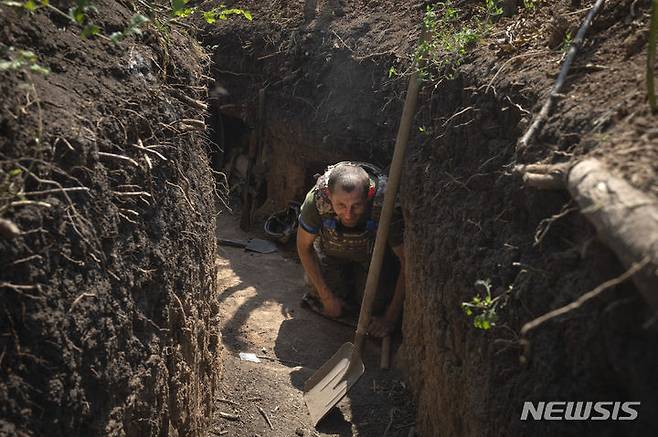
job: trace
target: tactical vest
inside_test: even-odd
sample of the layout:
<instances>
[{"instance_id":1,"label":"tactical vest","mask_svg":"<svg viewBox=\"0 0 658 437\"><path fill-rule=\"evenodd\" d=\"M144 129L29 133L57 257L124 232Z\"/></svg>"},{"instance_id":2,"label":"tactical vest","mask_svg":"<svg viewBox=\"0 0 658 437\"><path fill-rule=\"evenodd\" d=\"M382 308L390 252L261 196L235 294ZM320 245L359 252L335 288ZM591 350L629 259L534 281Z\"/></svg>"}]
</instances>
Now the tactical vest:
<instances>
[{"instance_id":1,"label":"tactical vest","mask_svg":"<svg viewBox=\"0 0 658 437\"><path fill-rule=\"evenodd\" d=\"M328 256L368 264L376 234L377 227L383 206L384 194L387 182L387 176L383 175L380 169L373 165L367 163L344 161L328 167L324 174L319 177L314 188L314 201L322 222L319 243L321 251ZM342 227L329 199L328 181L331 170L338 165L354 165L363 168L370 177L370 185L367 196L367 205L365 215L367 219L364 228L351 229Z\"/></svg>"}]
</instances>

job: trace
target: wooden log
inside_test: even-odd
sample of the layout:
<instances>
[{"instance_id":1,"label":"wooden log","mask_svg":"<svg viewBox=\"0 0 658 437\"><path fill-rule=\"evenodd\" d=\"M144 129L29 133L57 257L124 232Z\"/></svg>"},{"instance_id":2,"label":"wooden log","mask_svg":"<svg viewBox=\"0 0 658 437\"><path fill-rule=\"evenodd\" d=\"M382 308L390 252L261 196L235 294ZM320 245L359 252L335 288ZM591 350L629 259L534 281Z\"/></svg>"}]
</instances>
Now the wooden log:
<instances>
[{"instance_id":1,"label":"wooden log","mask_svg":"<svg viewBox=\"0 0 658 437\"><path fill-rule=\"evenodd\" d=\"M631 278L647 302L658 312L658 201L651 196L634 188L624 180L611 174L598 159L585 159L572 166L567 177L567 188L580 207L583 214L596 228L600 237L616 254L624 265L629 268L648 259L645 266Z\"/></svg>"}]
</instances>

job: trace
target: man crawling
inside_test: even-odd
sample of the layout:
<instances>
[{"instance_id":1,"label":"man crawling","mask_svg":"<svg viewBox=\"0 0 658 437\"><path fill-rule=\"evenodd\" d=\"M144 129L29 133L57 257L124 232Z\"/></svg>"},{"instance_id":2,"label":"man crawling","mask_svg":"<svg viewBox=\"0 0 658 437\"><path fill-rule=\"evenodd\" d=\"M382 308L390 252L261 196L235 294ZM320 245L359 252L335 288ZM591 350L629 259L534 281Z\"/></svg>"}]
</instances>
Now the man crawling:
<instances>
[{"instance_id":1,"label":"man crawling","mask_svg":"<svg viewBox=\"0 0 658 437\"><path fill-rule=\"evenodd\" d=\"M303 298L306 303L322 312L328 317L337 318L347 312L355 311L362 299L377 228L382 208L387 179L377 167L367 163L341 162L328 168L307 195L301 209L297 239L297 248L311 291ZM399 260L399 269L389 249L383 265L376 297L373 306L373 317L368 330L369 334L378 337L389 335L397 325L404 299L404 266L403 221L398 207L393 214L388 241L390 248Z\"/></svg>"}]
</instances>

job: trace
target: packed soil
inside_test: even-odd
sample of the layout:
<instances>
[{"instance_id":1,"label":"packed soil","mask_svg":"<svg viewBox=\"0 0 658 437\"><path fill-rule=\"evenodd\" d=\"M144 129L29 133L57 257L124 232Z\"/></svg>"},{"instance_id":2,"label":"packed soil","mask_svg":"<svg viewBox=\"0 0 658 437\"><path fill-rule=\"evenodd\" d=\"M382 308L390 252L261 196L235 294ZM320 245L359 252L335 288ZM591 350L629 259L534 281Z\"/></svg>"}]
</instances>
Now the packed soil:
<instances>
[{"instance_id":1,"label":"packed soil","mask_svg":"<svg viewBox=\"0 0 658 437\"><path fill-rule=\"evenodd\" d=\"M220 247L218 280L223 345L223 387L215 400L216 404L210 435L219 435L226 430L230 436L348 436L413 436L415 411L404 379L399 370L384 370L379 368L381 353L379 340L368 341L364 358L367 371L334 410L314 429L302 397L304 382L345 343L353 340L354 328L323 317L301 306L301 298L306 290L301 264L289 248L281 247L278 253L263 254L230 247ZM220 237L241 240L260 236L241 231L238 227L239 217L223 214L218 219L218 230ZM252 353L261 359L259 363L241 360L239 353Z\"/></svg>"},{"instance_id":2,"label":"packed soil","mask_svg":"<svg viewBox=\"0 0 658 437\"><path fill-rule=\"evenodd\" d=\"M205 96L206 84L202 76L208 59L196 41L174 26L165 37L152 27L117 44L99 38L81 39L80 29L52 9L44 7L32 13L5 3L0 4L0 57L4 60L32 59L19 51L31 51L36 58L26 65L0 70L0 217L16 225L18 232L1 233L0 245L0 435L196 435L206 430L219 377L219 333L215 319L218 309L214 283L216 250L214 181L201 132L180 120L203 120L203 111L188 102ZM133 3L93 1L98 12L89 12L91 18L106 34L124 29L135 11ZM53 7L68 10L66 2L52 1ZM35 70L35 66L51 70L46 76Z\"/></svg>"}]
</instances>

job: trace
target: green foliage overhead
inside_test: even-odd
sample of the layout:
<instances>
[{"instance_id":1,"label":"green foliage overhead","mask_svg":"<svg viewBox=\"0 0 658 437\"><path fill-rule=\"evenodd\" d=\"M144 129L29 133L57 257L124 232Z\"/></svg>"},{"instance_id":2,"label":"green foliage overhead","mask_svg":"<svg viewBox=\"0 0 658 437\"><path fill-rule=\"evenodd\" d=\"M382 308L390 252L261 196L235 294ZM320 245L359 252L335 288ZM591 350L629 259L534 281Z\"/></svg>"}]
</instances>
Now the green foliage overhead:
<instances>
[{"instance_id":1,"label":"green foliage overhead","mask_svg":"<svg viewBox=\"0 0 658 437\"><path fill-rule=\"evenodd\" d=\"M434 71L451 76L463 62L469 47L477 42L482 36L486 30L484 23L476 19L462 21L460 12L453 4L452 0L447 0L427 7L423 17L423 24L425 37L417 49L415 55L415 60L419 68L419 75L422 80L436 80L433 76Z\"/></svg>"}]
</instances>

